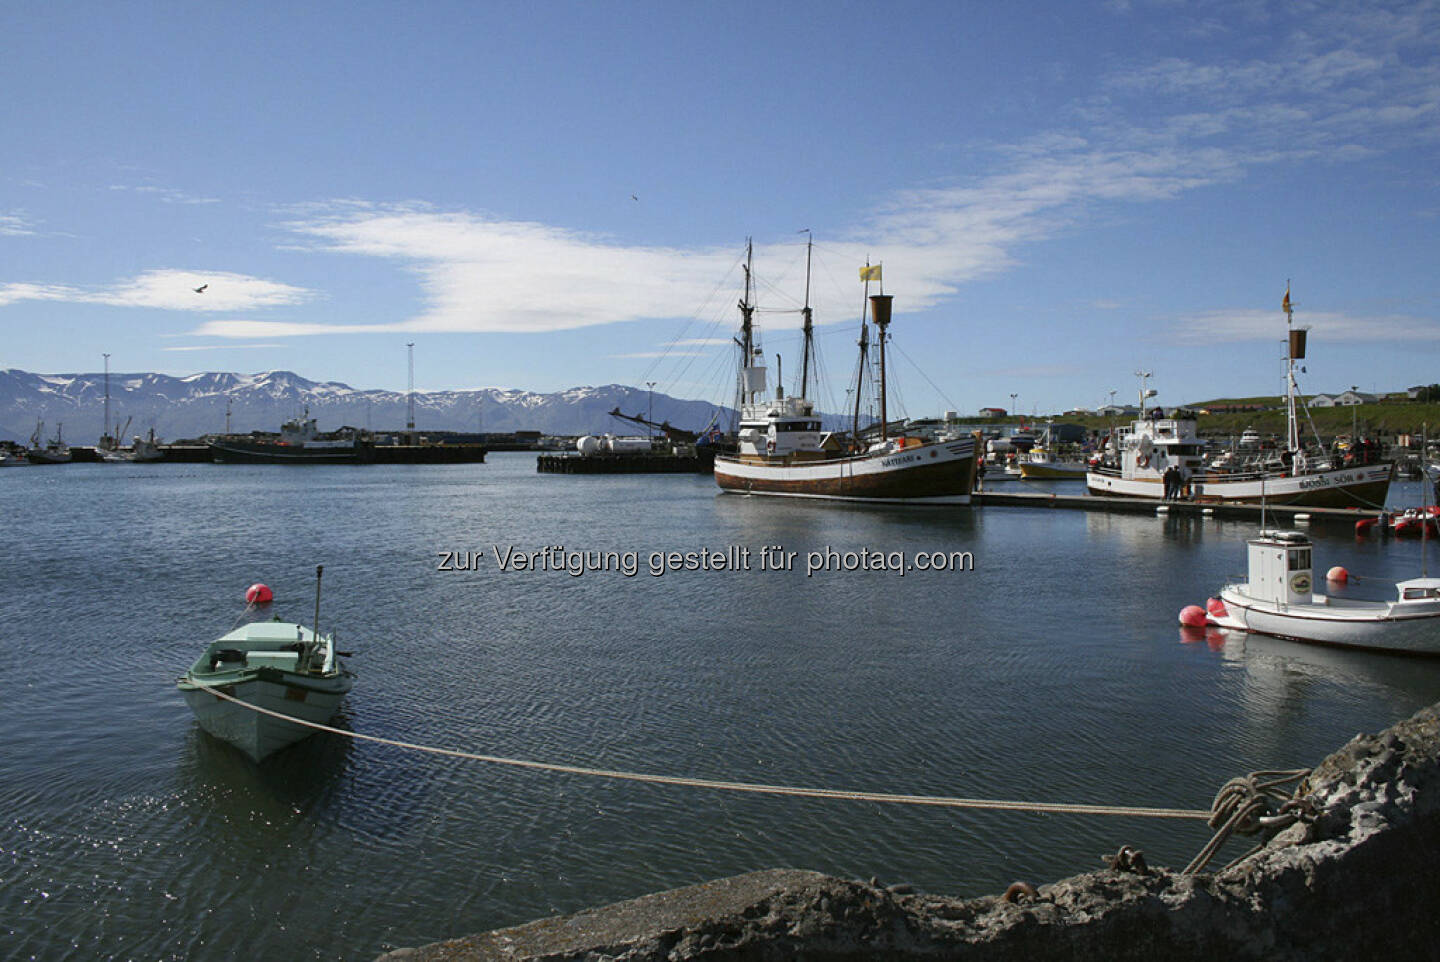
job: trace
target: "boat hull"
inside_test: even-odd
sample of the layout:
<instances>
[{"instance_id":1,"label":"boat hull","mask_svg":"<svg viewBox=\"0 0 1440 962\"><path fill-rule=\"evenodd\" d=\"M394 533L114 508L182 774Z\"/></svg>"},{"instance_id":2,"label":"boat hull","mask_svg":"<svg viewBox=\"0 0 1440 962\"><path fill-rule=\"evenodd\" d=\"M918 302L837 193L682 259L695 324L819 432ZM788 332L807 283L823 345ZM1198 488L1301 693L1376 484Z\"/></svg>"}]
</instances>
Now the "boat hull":
<instances>
[{"instance_id":1,"label":"boat hull","mask_svg":"<svg viewBox=\"0 0 1440 962\"><path fill-rule=\"evenodd\" d=\"M201 728L213 736L234 746L256 761L260 760L314 733L313 729L255 711L227 700L204 687L194 687L182 692ZM215 686L220 692L247 703L308 722L324 725L333 717L341 700L352 685L349 676L339 676L325 683L301 685L284 680L284 672L273 672L273 679L260 676L234 684Z\"/></svg>"},{"instance_id":2,"label":"boat hull","mask_svg":"<svg viewBox=\"0 0 1440 962\"><path fill-rule=\"evenodd\" d=\"M1211 619L1220 626L1265 634L1302 642L1412 654L1440 655L1440 601L1406 605L1404 612L1385 602L1344 601L1316 596L1317 602L1309 604L1283 605L1253 598L1233 585L1222 590L1220 598L1225 605L1226 614Z\"/></svg>"},{"instance_id":3,"label":"boat hull","mask_svg":"<svg viewBox=\"0 0 1440 962\"><path fill-rule=\"evenodd\" d=\"M1205 475L1191 481L1193 498L1198 502L1291 504L1315 507L1377 507L1385 504L1393 467L1387 463L1295 476L1227 480L1219 476ZM1095 495L1163 500L1164 486L1159 477L1128 478L1092 471L1086 474L1088 491Z\"/></svg>"},{"instance_id":4,"label":"boat hull","mask_svg":"<svg viewBox=\"0 0 1440 962\"><path fill-rule=\"evenodd\" d=\"M723 492L875 503L926 504L970 504L975 465L973 439L965 438L905 448L899 451L820 460L748 459L716 457L714 470L717 483Z\"/></svg>"},{"instance_id":5,"label":"boat hull","mask_svg":"<svg viewBox=\"0 0 1440 962\"><path fill-rule=\"evenodd\" d=\"M1046 480L1076 479L1085 477L1088 470L1084 464L1069 464L1062 462L1022 462L1020 466L1020 474L1023 479Z\"/></svg>"},{"instance_id":6,"label":"boat hull","mask_svg":"<svg viewBox=\"0 0 1440 962\"><path fill-rule=\"evenodd\" d=\"M346 464L369 463L374 457L373 446L363 442L343 447L313 447L265 442L226 441L209 443L211 458L216 463L314 464Z\"/></svg>"}]
</instances>

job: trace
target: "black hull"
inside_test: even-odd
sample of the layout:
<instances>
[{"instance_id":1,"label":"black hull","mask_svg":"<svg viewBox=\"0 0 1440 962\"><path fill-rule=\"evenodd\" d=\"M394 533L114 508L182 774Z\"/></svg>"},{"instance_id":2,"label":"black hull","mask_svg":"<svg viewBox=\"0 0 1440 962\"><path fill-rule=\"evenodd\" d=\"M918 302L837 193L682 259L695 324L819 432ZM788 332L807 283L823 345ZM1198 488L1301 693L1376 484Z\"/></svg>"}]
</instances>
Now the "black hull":
<instances>
[{"instance_id":1,"label":"black hull","mask_svg":"<svg viewBox=\"0 0 1440 962\"><path fill-rule=\"evenodd\" d=\"M209 446L211 460L216 463L285 464L352 464L371 463L374 459L374 446L366 443L343 449L311 448L267 442L212 442Z\"/></svg>"}]
</instances>

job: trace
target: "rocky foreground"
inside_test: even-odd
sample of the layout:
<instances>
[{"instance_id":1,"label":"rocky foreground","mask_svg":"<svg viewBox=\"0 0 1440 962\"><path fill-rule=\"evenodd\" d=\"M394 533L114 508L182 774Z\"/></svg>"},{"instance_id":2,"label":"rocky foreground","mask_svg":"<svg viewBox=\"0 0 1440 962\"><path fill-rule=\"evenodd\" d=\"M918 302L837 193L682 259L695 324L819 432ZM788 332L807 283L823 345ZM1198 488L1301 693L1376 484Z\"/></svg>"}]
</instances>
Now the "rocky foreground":
<instances>
[{"instance_id":1,"label":"rocky foreground","mask_svg":"<svg viewBox=\"0 0 1440 962\"><path fill-rule=\"evenodd\" d=\"M571 915L386 954L384 962L452 960L735 960L830 959L1095 960L1199 960L1440 959L1440 706L1432 706L1378 735L1361 735L1317 765L1298 793L1309 800L1301 820L1279 831L1259 853L1224 871L1189 875L1120 858L1116 867L1033 888L1017 885L1003 895L966 899L916 893L795 870L764 871L670 891ZM1244 849L1232 841L1230 856Z\"/></svg>"}]
</instances>

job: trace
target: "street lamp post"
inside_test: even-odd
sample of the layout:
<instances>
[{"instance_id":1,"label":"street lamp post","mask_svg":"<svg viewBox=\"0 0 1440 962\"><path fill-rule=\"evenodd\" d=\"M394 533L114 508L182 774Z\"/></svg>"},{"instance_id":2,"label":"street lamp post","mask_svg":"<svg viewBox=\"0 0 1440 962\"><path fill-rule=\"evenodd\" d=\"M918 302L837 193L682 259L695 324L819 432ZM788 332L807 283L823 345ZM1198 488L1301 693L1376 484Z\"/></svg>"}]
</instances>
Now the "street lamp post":
<instances>
[{"instance_id":1,"label":"street lamp post","mask_svg":"<svg viewBox=\"0 0 1440 962\"><path fill-rule=\"evenodd\" d=\"M1358 414L1357 410L1358 404L1358 386L1352 385L1350 389L1352 394L1352 433L1351 437L1352 445L1356 439L1356 434L1358 426Z\"/></svg>"},{"instance_id":2,"label":"street lamp post","mask_svg":"<svg viewBox=\"0 0 1440 962\"><path fill-rule=\"evenodd\" d=\"M653 422L653 389L656 382L652 381L646 381L649 391L649 395L647 421ZM648 426L649 435L653 438L654 434L653 423Z\"/></svg>"},{"instance_id":3,"label":"street lamp post","mask_svg":"<svg viewBox=\"0 0 1440 962\"><path fill-rule=\"evenodd\" d=\"M110 421L110 403L108 362L111 355L103 352L104 364L104 425L102 431L102 439L109 439ZM104 444L111 445L110 440L104 440Z\"/></svg>"}]
</instances>

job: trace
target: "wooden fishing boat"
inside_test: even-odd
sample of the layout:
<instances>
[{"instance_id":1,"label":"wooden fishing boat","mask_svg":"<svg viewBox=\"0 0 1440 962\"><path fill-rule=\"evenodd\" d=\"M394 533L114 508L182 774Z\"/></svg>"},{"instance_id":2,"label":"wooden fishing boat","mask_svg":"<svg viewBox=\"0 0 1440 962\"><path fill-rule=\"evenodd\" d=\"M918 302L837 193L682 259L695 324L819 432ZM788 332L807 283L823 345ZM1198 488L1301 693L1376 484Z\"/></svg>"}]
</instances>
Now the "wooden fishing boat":
<instances>
[{"instance_id":1,"label":"wooden fishing boat","mask_svg":"<svg viewBox=\"0 0 1440 962\"><path fill-rule=\"evenodd\" d=\"M755 342L750 283L750 262L747 254L745 295L741 302L741 398L737 454L716 456L713 473L723 492L875 503L930 504L969 504L976 468L976 440L970 435L934 440L901 434L892 436L886 412L885 348L891 316L891 295L868 295L868 282L879 279L879 266L862 268L869 316L878 332L880 416L878 438L861 442L858 422L860 390L856 389L856 425L849 438L822 431L821 417L807 398L813 354L812 316L807 297L803 313L804 352L800 394L786 397L780 384L769 399L763 357ZM866 316L862 314L860 377L864 376L869 340Z\"/></svg>"}]
</instances>

